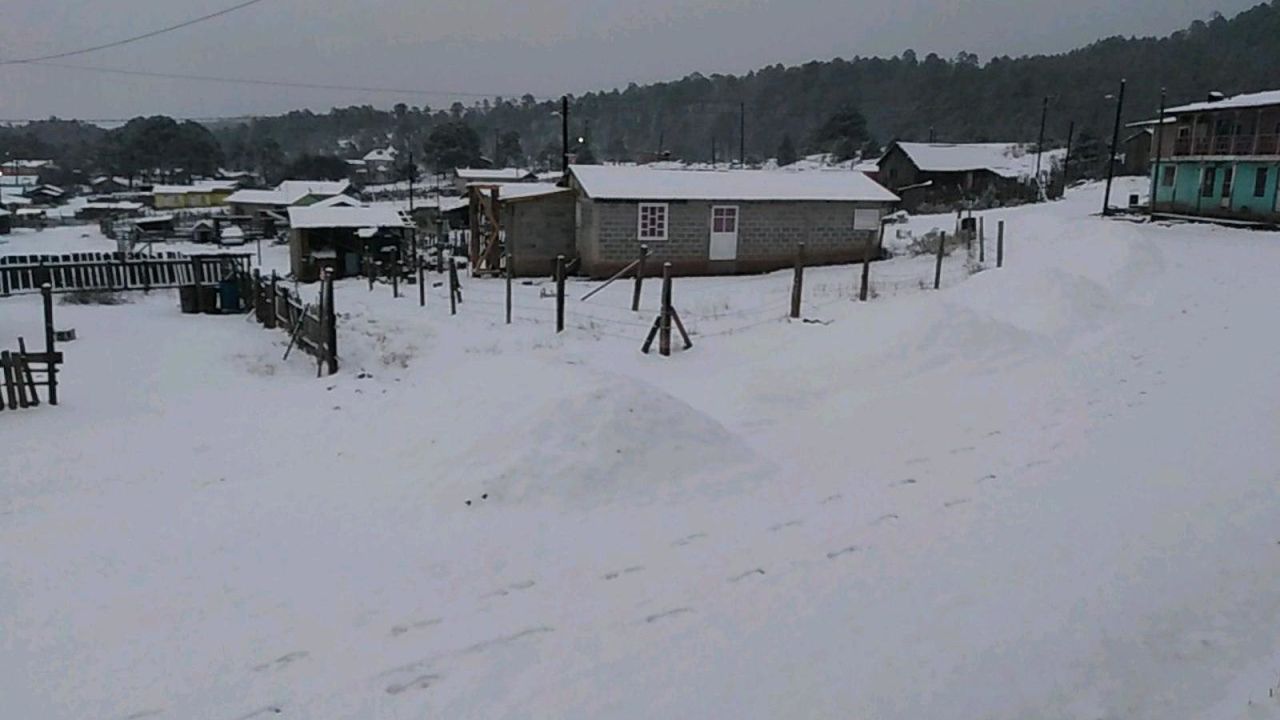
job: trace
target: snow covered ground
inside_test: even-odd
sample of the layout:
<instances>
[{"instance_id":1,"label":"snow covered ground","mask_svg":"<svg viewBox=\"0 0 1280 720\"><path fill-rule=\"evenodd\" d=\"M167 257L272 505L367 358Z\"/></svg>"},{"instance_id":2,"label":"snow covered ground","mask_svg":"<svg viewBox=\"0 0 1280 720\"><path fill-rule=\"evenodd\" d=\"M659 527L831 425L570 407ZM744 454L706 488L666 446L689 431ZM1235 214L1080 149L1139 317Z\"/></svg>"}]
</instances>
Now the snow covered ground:
<instances>
[{"instance_id":1,"label":"snow covered ground","mask_svg":"<svg viewBox=\"0 0 1280 720\"><path fill-rule=\"evenodd\" d=\"M943 292L919 289L933 271L927 257L876 264L880 298L853 303L854 268L814 268L806 278L806 323L784 321L789 275L677 280L676 304L695 324L695 349L666 359L637 352L656 305L656 282L634 316L622 285L580 303L591 283L571 283L570 330L556 337L540 284L518 285L516 324L501 323L502 283L467 279L460 315L450 318L442 288L432 287L428 306L350 281L337 290L343 373L318 381L306 355L280 361L285 337L236 317L183 317L167 293L115 307L57 306L59 327L76 327L81 339L67 346L62 406L0 415L0 715L18 718L727 718L1280 718L1280 511L1280 373L1275 372L1277 235L1194 225L1149 225L1095 218L1100 189L1091 185L1057 203L987 213L1008 223L1007 268L969 275L953 257ZM0 344L40 335L36 298L0 299ZM951 228L952 218L912 218L910 229ZM37 241L19 234L0 253Z\"/></svg>"}]
</instances>

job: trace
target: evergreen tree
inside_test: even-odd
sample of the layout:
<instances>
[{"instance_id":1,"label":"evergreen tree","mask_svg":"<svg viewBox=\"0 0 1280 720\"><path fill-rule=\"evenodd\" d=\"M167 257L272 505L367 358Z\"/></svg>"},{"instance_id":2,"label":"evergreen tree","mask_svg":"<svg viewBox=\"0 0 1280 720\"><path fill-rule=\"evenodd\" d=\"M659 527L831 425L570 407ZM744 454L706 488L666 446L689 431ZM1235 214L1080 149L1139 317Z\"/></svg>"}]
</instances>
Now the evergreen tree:
<instances>
[{"instance_id":1,"label":"evergreen tree","mask_svg":"<svg viewBox=\"0 0 1280 720\"><path fill-rule=\"evenodd\" d=\"M470 125L462 121L452 121L438 126L430 133L425 144L425 156L427 164L437 172L444 172L460 167L469 167L481 163L480 137Z\"/></svg>"},{"instance_id":2,"label":"evergreen tree","mask_svg":"<svg viewBox=\"0 0 1280 720\"><path fill-rule=\"evenodd\" d=\"M784 135L777 151L777 161L779 165L784 167L794 164L797 160L797 153L792 139L790 135Z\"/></svg>"},{"instance_id":3,"label":"evergreen tree","mask_svg":"<svg viewBox=\"0 0 1280 720\"><path fill-rule=\"evenodd\" d=\"M494 161L495 167L515 167L522 166L525 162L525 154L522 146L520 133L515 131L508 131L498 136Z\"/></svg>"}]
</instances>

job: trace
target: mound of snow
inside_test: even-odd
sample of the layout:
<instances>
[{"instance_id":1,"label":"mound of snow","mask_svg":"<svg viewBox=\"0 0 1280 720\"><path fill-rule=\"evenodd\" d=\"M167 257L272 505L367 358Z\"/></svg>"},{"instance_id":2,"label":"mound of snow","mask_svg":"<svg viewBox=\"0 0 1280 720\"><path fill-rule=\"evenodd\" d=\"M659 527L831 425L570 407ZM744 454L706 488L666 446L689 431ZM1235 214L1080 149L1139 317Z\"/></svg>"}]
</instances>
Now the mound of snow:
<instances>
[{"instance_id":1,"label":"mound of snow","mask_svg":"<svg viewBox=\"0 0 1280 720\"><path fill-rule=\"evenodd\" d=\"M591 507L610 504L665 502L697 496L713 497L771 476L773 467L721 424L672 395L632 380L610 377L597 385L573 389L565 395L538 405L532 412L508 419L495 432L479 439L465 456L470 459L455 469L440 487L449 502L488 493L490 502L554 504L575 507ZM521 438L514 453L494 451L511 445L512 438Z\"/></svg>"}]
</instances>

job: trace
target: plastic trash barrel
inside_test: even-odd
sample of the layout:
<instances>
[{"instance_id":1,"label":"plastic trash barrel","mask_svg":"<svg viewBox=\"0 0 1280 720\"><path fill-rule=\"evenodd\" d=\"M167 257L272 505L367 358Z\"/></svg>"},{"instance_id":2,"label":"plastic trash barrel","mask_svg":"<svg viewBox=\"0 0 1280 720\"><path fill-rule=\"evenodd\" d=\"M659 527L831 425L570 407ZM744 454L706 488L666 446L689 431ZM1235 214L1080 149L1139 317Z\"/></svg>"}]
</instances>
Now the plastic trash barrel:
<instances>
[{"instance_id":1,"label":"plastic trash barrel","mask_svg":"<svg viewBox=\"0 0 1280 720\"><path fill-rule=\"evenodd\" d=\"M241 290L239 282L233 278L229 278L221 281L218 287L220 301L222 312L227 313L241 312Z\"/></svg>"}]
</instances>

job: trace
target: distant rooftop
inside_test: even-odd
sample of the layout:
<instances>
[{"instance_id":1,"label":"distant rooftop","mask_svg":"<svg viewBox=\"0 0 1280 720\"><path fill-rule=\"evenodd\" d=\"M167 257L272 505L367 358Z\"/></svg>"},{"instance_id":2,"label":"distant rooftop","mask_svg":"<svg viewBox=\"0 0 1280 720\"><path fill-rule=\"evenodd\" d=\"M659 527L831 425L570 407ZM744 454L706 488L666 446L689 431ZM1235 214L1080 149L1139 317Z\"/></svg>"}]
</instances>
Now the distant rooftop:
<instances>
[{"instance_id":1,"label":"distant rooftop","mask_svg":"<svg viewBox=\"0 0 1280 720\"><path fill-rule=\"evenodd\" d=\"M1036 155L1031 146L1015 143L970 143L964 144L900 142L896 144L922 172L964 172L978 170L986 170L1006 178L1030 177L1034 175ZM1042 168L1048 168L1048 156L1054 151L1046 151Z\"/></svg>"},{"instance_id":2,"label":"distant rooftop","mask_svg":"<svg viewBox=\"0 0 1280 720\"><path fill-rule=\"evenodd\" d=\"M669 170L630 166L574 165L570 170L589 197L599 200L656 200L765 201L838 201L897 202L898 197L862 173L844 170L799 172L753 170Z\"/></svg>"},{"instance_id":3,"label":"distant rooftop","mask_svg":"<svg viewBox=\"0 0 1280 720\"><path fill-rule=\"evenodd\" d=\"M1280 89L1233 96L1214 101L1205 101L1165 109L1165 114L1179 114L1218 110L1256 108L1280 105Z\"/></svg>"}]
</instances>

